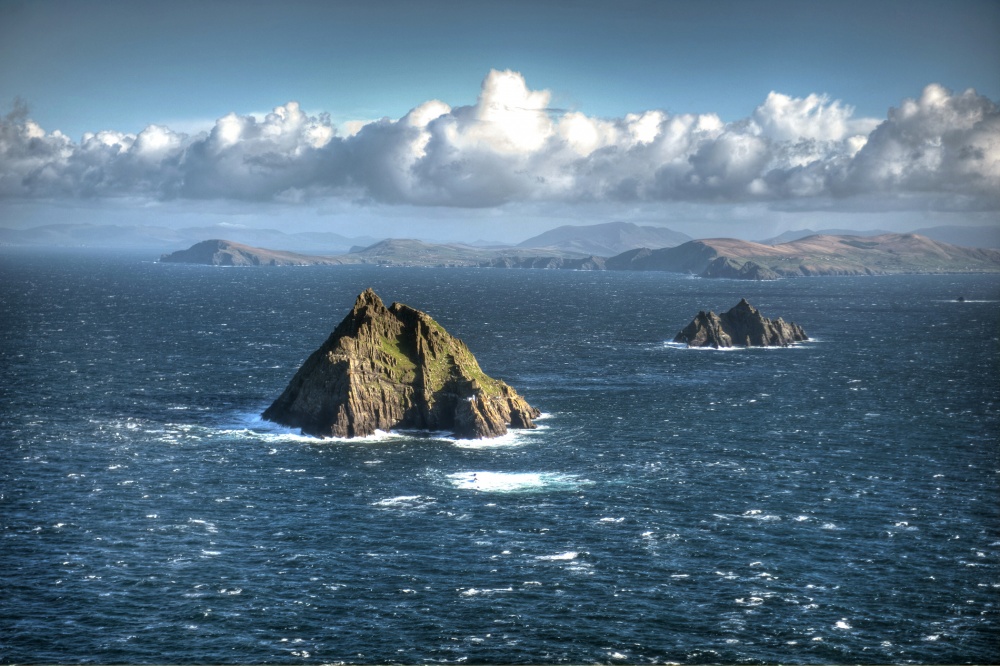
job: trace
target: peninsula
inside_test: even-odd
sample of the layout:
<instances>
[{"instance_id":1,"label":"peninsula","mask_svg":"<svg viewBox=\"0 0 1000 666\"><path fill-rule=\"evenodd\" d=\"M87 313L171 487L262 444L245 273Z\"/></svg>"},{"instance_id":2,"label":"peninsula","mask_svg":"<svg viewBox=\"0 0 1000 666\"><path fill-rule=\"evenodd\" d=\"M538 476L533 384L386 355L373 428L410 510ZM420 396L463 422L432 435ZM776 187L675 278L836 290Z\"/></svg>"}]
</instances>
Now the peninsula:
<instances>
[{"instance_id":1,"label":"peninsula","mask_svg":"<svg viewBox=\"0 0 1000 666\"><path fill-rule=\"evenodd\" d=\"M821 234L773 245L728 238L693 240L675 246L652 249L644 247L634 248L610 257L579 252L576 247L476 247L460 244L436 244L410 239L388 239L337 256L312 256L259 248L221 240L204 241L188 249L163 256L159 261L233 266L370 264L387 266L465 267L648 271L675 272L703 277L754 280L770 280L788 277L878 275L936 273L1000 273L1000 250L956 246L915 234L883 234L878 236L826 235Z\"/></svg>"},{"instance_id":2,"label":"peninsula","mask_svg":"<svg viewBox=\"0 0 1000 666\"><path fill-rule=\"evenodd\" d=\"M295 266L318 265L338 265L346 263L334 257L313 256L283 251L264 249L220 239L212 239L197 243L188 249L161 255L159 262L170 263L204 264L219 266Z\"/></svg>"},{"instance_id":3,"label":"peninsula","mask_svg":"<svg viewBox=\"0 0 1000 666\"><path fill-rule=\"evenodd\" d=\"M376 430L411 429L452 432L462 439L492 438L506 434L508 428L531 429L540 413L505 383L485 375L464 342L448 334L430 315L396 302L387 308L373 290L368 289L358 296L353 308L322 345L305 361L284 391L262 415L264 419L298 429L311 436L352 438L372 435Z\"/></svg>"},{"instance_id":4,"label":"peninsula","mask_svg":"<svg viewBox=\"0 0 1000 666\"><path fill-rule=\"evenodd\" d=\"M784 277L849 275L877 275L919 273L953 273L1000 272L1000 250L960 247L915 234L884 234L870 237L846 235L816 235L789 242L771 245L728 238L696 240L673 247L649 250L645 248L631 250L608 259L606 265L609 270L636 270L678 272L710 277L757 279L773 279Z\"/></svg>"}]
</instances>

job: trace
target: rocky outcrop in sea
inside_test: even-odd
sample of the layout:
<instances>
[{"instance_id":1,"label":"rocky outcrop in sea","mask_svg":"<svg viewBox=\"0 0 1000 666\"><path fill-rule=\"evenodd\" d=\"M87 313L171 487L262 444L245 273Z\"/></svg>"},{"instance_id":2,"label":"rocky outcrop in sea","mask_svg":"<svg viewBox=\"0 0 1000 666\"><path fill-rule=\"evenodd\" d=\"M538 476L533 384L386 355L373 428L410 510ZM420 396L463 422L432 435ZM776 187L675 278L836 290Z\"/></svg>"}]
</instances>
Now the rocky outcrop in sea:
<instances>
[{"instance_id":1,"label":"rocky outcrop in sea","mask_svg":"<svg viewBox=\"0 0 1000 666\"><path fill-rule=\"evenodd\" d=\"M376 430L411 429L452 432L460 438L489 438L503 435L511 428L535 428L533 420L541 414L509 386L485 374L464 342L450 335L430 315L396 302L387 308L370 288L359 296L351 312L337 327L324 344L308 358L276 401L263 414L263 418L318 437L359 437L373 434Z\"/></svg>"},{"instance_id":2,"label":"rocky outcrop in sea","mask_svg":"<svg viewBox=\"0 0 1000 666\"><path fill-rule=\"evenodd\" d=\"M744 298L739 303L727 312L721 315L711 312L700 311L690 324L677 334L673 341L686 344L691 347L712 347L717 348L739 346L787 346L809 339L804 330L794 323L786 323L780 318L772 320L765 317Z\"/></svg>"}]
</instances>

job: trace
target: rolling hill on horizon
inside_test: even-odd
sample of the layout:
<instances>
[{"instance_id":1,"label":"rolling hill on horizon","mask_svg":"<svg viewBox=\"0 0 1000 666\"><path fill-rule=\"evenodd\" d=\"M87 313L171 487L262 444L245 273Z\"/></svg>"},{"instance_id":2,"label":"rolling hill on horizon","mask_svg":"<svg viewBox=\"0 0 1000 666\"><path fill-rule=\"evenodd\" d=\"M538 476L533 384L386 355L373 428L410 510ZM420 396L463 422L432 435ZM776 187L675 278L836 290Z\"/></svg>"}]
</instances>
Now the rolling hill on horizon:
<instances>
[{"instance_id":1,"label":"rolling hill on horizon","mask_svg":"<svg viewBox=\"0 0 1000 666\"><path fill-rule=\"evenodd\" d=\"M160 252L184 249L202 241L222 238L256 247L266 247L299 253L328 255L341 254L368 247L384 239L371 236L346 236L335 232L319 231L290 233L276 229L256 228L235 224L223 224L174 228L146 225L116 225L57 223L21 229L0 227L0 247L49 247L152 250ZM549 256L613 256L629 250L642 248L657 249L677 246L694 239L685 234L662 227L642 226L626 222L613 222L591 225L563 225L513 245L494 242L437 242L419 239L430 245L455 245L486 250L518 251L532 249ZM1000 249L1000 226L939 226L909 231L935 240L964 247ZM757 242L771 246L815 235L877 236L893 232L832 229L817 231L799 229Z\"/></svg>"},{"instance_id":2,"label":"rolling hill on horizon","mask_svg":"<svg viewBox=\"0 0 1000 666\"><path fill-rule=\"evenodd\" d=\"M612 256L628 250L644 247L655 248L672 247L694 239L690 236L664 227L640 226L633 223L619 221L592 225L566 225L549 230L516 245L520 248L542 248L559 250L584 255Z\"/></svg>"},{"instance_id":3,"label":"rolling hill on horizon","mask_svg":"<svg viewBox=\"0 0 1000 666\"><path fill-rule=\"evenodd\" d=\"M263 229L227 224L186 227L178 229L144 225L107 225L60 223L21 229L0 228L0 245L128 249L180 250L202 241L224 238L232 242L258 247L275 247L285 251L338 254L347 252L354 246L367 246L380 239L368 236L349 237L333 232L304 232L288 233L274 229Z\"/></svg>"},{"instance_id":4,"label":"rolling hill on horizon","mask_svg":"<svg viewBox=\"0 0 1000 666\"><path fill-rule=\"evenodd\" d=\"M529 268L658 271L684 273L707 277L763 280L790 277L836 275L874 275L916 273L1000 272L1000 251L959 247L914 234L885 234L874 237L817 235L775 246L729 238L721 238L691 241L675 247L655 249L638 248L607 258L593 255L583 256L574 253L542 254L531 248L486 249L458 244L433 244L411 239L388 239L347 254L332 256L311 256L252 247L223 240L204 241L186 250L163 256L160 261L220 265L313 265L372 264L390 266Z\"/></svg>"},{"instance_id":5,"label":"rolling hill on horizon","mask_svg":"<svg viewBox=\"0 0 1000 666\"><path fill-rule=\"evenodd\" d=\"M1000 226L996 225L970 226L941 225L932 227L925 227L906 232L929 238L933 240L959 246L973 248L1000 249ZM757 241L763 244L774 245L795 241L811 236L820 235L832 235L877 236L895 233L887 230L860 231L847 229L825 229L816 231L809 229L800 229L787 231L768 239Z\"/></svg>"},{"instance_id":6,"label":"rolling hill on horizon","mask_svg":"<svg viewBox=\"0 0 1000 666\"><path fill-rule=\"evenodd\" d=\"M673 248L632 250L607 260L607 268L613 270L653 270L687 273L709 277L751 277L755 279L772 279L780 277L835 275L874 275L911 273L1000 272L1000 250L966 248L933 240L916 234L884 234L879 236L815 235L787 243L771 245L728 238L695 240Z\"/></svg>"}]
</instances>

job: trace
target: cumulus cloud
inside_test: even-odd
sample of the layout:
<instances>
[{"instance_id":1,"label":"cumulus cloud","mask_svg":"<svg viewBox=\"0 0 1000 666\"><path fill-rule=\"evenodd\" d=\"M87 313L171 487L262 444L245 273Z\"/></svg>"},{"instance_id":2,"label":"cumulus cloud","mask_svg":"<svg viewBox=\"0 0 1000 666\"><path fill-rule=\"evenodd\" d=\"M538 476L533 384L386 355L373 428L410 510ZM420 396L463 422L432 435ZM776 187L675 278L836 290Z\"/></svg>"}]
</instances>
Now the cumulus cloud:
<instances>
[{"instance_id":1,"label":"cumulus cloud","mask_svg":"<svg viewBox=\"0 0 1000 666\"><path fill-rule=\"evenodd\" d=\"M853 107L820 94L797 98L772 91L747 117L727 124L714 114L673 114L651 109L617 118L594 118L577 111L553 110L549 91L531 89L520 73L492 70L484 80L475 105L454 107L436 99L420 104L401 118L347 124L341 133L326 114L310 115L291 101L261 119L232 113L217 120L211 131L191 136L154 124L137 134L103 131L85 135L79 143L38 126L19 102L0 122L0 198L32 198L141 196L157 199L219 199L296 201L328 197L416 205L485 207L514 202L606 202L625 201L790 202L863 200L906 201L916 197L990 210L1000 209L1000 113L997 104L971 90L955 93L933 83L889 112L884 120L855 117Z\"/></svg>"}]
</instances>

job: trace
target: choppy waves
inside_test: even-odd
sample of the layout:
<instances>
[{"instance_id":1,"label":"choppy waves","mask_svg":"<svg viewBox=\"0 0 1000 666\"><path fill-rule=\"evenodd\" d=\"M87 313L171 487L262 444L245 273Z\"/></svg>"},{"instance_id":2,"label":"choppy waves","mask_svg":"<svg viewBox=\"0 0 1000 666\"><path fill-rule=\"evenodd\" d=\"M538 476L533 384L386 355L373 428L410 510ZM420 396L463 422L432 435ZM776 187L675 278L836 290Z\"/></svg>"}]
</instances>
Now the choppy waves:
<instances>
[{"instance_id":1,"label":"choppy waves","mask_svg":"<svg viewBox=\"0 0 1000 666\"><path fill-rule=\"evenodd\" d=\"M996 433L1000 406L997 281L987 276L907 278L825 279L758 284L708 282L664 275L537 272L413 271L345 267L345 271L172 271L121 262L19 265L0 263L5 293L0 316L9 361L0 390L0 568L3 659L14 662L522 663L641 662L925 663L995 662L1000 562ZM470 345L485 371L507 381L547 414L539 428L492 440L458 440L445 433L383 433L361 440L320 440L260 420L259 414L361 289L370 286L396 300L424 306ZM823 336L788 353L683 354L660 342L696 311L745 296Z\"/></svg>"}]
</instances>

